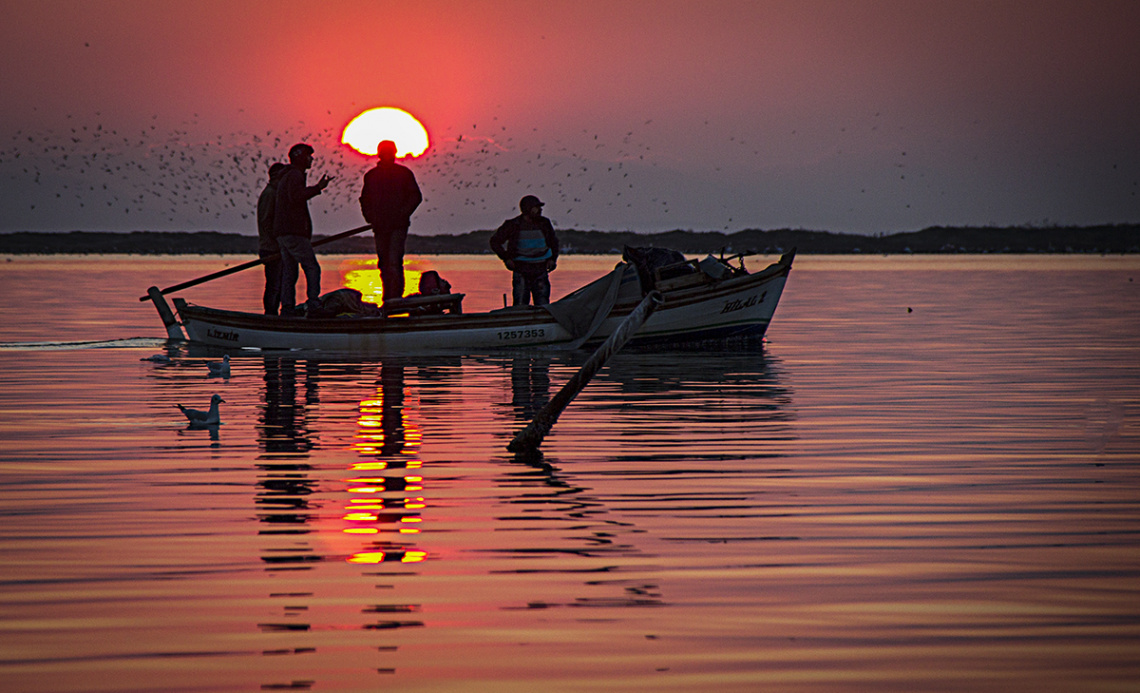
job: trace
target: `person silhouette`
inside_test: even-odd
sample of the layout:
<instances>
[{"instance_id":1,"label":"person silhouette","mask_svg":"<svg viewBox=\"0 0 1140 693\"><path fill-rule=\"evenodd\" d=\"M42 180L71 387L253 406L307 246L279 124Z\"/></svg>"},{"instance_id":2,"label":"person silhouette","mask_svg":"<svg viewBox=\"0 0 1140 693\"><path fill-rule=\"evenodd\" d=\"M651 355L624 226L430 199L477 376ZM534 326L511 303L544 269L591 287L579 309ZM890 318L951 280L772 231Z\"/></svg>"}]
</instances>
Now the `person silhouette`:
<instances>
[{"instance_id":1,"label":"person silhouette","mask_svg":"<svg viewBox=\"0 0 1140 693\"><path fill-rule=\"evenodd\" d=\"M378 163L365 174L360 201L363 218L372 226L384 300L403 298L404 289L403 260L411 216L423 199L414 175L410 169L395 162L397 151L394 141L386 140L378 144Z\"/></svg>"},{"instance_id":2,"label":"person silhouette","mask_svg":"<svg viewBox=\"0 0 1140 693\"><path fill-rule=\"evenodd\" d=\"M559 242L550 220L541 215L543 204L535 195L526 195L520 201L521 214L504 222L490 239L490 247L512 272L513 306L528 305L533 298L533 305L541 305L550 303L550 289L549 272L556 269L559 252Z\"/></svg>"},{"instance_id":3,"label":"person silhouette","mask_svg":"<svg viewBox=\"0 0 1140 693\"><path fill-rule=\"evenodd\" d=\"M313 164L314 148L307 144L301 143L293 146L289 152L290 163L284 170L278 184L274 215L274 233L279 245L282 262L281 315L297 315L296 302L296 282L298 278L298 265L304 271L307 291L306 312L316 309L319 305L321 270L311 244L313 227L308 208L308 200L322 193L332 179L326 174L313 186L306 186L306 172Z\"/></svg>"}]
</instances>

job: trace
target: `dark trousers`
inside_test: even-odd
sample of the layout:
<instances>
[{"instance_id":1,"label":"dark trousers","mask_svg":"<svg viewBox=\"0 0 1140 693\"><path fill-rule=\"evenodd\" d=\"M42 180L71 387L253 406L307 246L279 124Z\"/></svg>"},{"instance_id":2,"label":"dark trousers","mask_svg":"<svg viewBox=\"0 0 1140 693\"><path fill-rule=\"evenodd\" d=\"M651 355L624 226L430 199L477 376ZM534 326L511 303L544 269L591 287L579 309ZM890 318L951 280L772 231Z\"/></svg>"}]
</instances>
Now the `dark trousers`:
<instances>
[{"instance_id":1,"label":"dark trousers","mask_svg":"<svg viewBox=\"0 0 1140 693\"><path fill-rule=\"evenodd\" d=\"M281 280L281 309L293 309L296 303L296 283L299 275L298 266L304 271L308 302L313 305L317 304L320 294L321 270L309 239L299 236L282 236L277 239L281 250L282 269Z\"/></svg>"},{"instance_id":2,"label":"dark trousers","mask_svg":"<svg viewBox=\"0 0 1140 693\"><path fill-rule=\"evenodd\" d=\"M264 265L265 286L263 296L263 307L266 315L278 315L281 298L282 268L281 256L279 250L270 251L262 250L258 254Z\"/></svg>"},{"instance_id":3,"label":"dark trousers","mask_svg":"<svg viewBox=\"0 0 1140 693\"><path fill-rule=\"evenodd\" d=\"M534 306L549 304L551 289L548 272L544 270L527 269L529 271L521 272L516 269L513 273L512 281L513 297L513 305L530 305L532 297Z\"/></svg>"},{"instance_id":4,"label":"dark trousers","mask_svg":"<svg viewBox=\"0 0 1140 693\"><path fill-rule=\"evenodd\" d=\"M405 286L403 264L408 228L390 228L388 229L374 229L374 237L375 247L378 259L378 268L381 274L383 300L403 298Z\"/></svg>"}]
</instances>

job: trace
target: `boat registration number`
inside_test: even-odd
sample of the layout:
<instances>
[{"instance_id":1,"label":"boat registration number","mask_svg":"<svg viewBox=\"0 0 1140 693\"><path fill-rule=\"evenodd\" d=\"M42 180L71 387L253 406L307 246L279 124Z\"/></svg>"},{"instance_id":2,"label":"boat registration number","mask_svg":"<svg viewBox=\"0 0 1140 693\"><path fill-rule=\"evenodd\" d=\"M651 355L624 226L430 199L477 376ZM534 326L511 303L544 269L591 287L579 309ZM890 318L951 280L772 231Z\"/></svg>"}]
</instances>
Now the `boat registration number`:
<instances>
[{"instance_id":1,"label":"boat registration number","mask_svg":"<svg viewBox=\"0 0 1140 693\"><path fill-rule=\"evenodd\" d=\"M497 333L499 340L532 339L545 337L545 328L538 328L534 329L513 330L501 331Z\"/></svg>"}]
</instances>

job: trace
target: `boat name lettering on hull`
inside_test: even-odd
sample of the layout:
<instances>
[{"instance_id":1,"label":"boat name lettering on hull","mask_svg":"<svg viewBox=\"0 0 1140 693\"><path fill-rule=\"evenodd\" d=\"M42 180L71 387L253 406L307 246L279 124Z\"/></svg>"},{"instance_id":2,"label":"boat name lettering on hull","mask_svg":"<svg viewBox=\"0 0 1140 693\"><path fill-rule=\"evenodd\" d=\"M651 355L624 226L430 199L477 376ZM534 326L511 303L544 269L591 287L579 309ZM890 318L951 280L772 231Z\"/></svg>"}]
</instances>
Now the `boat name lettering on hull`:
<instances>
[{"instance_id":1,"label":"boat name lettering on hull","mask_svg":"<svg viewBox=\"0 0 1140 693\"><path fill-rule=\"evenodd\" d=\"M237 332L233 331L220 331L214 328L209 328L206 334L207 338L216 339L234 342L238 341L239 336Z\"/></svg>"},{"instance_id":2,"label":"boat name lettering on hull","mask_svg":"<svg viewBox=\"0 0 1140 693\"><path fill-rule=\"evenodd\" d=\"M731 301L727 301L722 309L721 314L729 313L751 307L763 301L767 293L766 291L759 294L755 294L746 299L736 299Z\"/></svg>"}]
</instances>

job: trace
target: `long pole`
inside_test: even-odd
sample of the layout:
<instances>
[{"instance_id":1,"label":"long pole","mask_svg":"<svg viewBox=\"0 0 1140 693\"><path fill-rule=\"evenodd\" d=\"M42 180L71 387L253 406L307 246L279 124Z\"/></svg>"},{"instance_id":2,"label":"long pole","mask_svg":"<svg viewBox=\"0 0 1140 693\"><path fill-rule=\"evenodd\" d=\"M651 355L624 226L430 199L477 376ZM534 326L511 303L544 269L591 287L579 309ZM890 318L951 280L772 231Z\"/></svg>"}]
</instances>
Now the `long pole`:
<instances>
[{"instance_id":1,"label":"long pole","mask_svg":"<svg viewBox=\"0 0 1140 693\"><path fill-rule=\"evenodd\" d=\"M605 364L607 360L623 346L644 323L663 299L659 292L651 291L643 300L567 382L523 430L518 433L507 447L510 452L523 452L537 449L564 409Z\"/></svg>"},{"instance_id":2,"label":"long pole","mask_svg":"<svg viewBox=\"0 0 1140 693\"><path fill-rule=\"evenodd\" d=\"M263 264L263 260L259 258L242 264L160 290L160 296L191 287ZM311 246L315 247L363 232L372 229L371 225L366 225L353 229L313 242ZM141 303L153 299L149 294L138 298Z\"/></svg>"}]
</instances>

